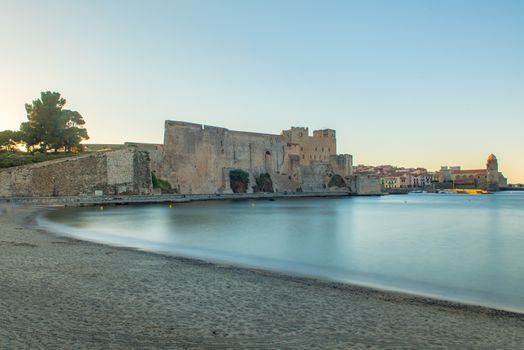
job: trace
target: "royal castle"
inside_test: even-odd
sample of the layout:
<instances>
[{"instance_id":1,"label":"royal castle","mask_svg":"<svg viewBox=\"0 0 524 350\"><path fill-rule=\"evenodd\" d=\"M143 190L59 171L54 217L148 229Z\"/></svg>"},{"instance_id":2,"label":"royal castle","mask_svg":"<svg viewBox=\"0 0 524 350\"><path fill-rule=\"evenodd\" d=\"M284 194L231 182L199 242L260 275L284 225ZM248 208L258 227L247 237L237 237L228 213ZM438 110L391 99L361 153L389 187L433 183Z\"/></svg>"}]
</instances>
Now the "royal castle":
<instances>
[{"instance_id":1,"label":"royal castle","mask_svg":"<svg viewBox=\"0 0 524 350\"><path fill-rule=\"evenodd\" d=\"M347 189L347 183L352 173L352 156L347 154L337 154L336 133L333 129L315 130L311 136L307 127L296 127L282 131L279 135L237 131L224 128L177 121L165 121L164 145L158 145L157 151L152 153L152 168L158 177L169 182L178 193L229 193L233 191L230 181L230 171L239 169L249 174L250 184L254 185L262 174L269 175L274 192L295 192L299 191L316 192ZM253 192L253 186L248 186L245 192Z\"/></svg>"},{"instance_id":2,"label":"royal castle","mask_svg":"<svg viewBox=\"0 0 524 350\"><path fill-rule=\"evenodd\" d=\"M378 178L371 176L358 176L353 174L352 156L348 154L337 154L336 131L331 129L316 130L311 134L306 127L293 127L278 134L268 134L230 130L226 128L178 121L166 121L163 144L126 143L122 145L86 145L84 154L55 161L7 169L0 172L0 196L68 196L108 194L151 194L159 192L186 194L217 194L265 192L288 192L380 194L380 185ZM154 183L163 185L156 188Z\"/></svg>"}]
</instances>

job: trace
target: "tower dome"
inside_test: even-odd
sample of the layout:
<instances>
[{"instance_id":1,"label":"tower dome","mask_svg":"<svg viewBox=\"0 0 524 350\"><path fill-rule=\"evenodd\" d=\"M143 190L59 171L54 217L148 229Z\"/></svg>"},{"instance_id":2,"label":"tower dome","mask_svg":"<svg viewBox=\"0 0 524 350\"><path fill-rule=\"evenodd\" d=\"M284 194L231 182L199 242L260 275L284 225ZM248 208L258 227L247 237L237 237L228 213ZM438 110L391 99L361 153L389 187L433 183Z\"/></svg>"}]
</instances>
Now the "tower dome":
<instances>
[{"instance_id":1,"label":"tower dome","mask_svg":"<svg viewBox=\"0 0 524 350\"><path fill-rule=\"evenodd\" d=\"M496 161L497 159L495 155L494 154L490 154L488 157L488 161L494 161L494 160Z\"/></svg>"}]
</instances>

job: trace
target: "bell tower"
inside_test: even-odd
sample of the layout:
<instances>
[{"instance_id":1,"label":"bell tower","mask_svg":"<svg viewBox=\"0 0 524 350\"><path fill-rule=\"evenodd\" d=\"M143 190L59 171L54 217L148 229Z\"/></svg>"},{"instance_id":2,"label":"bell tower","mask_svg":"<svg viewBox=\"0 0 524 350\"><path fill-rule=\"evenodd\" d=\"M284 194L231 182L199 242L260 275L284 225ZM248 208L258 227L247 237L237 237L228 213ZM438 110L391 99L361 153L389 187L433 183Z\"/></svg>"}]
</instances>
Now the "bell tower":
<instances>
[{"instance_id":1,"label":"bell tower","mask_svg":"<svg viewBox=\"0 0 524 350\"><path fill-rule=\"evenodd\" d=\"M492 154L491 153L488 157L486 165L487 173L487 189L490 191L498 191L500 186L499 184L499 180L498 163L496 156Z\"/></svg>"}]
</instances>

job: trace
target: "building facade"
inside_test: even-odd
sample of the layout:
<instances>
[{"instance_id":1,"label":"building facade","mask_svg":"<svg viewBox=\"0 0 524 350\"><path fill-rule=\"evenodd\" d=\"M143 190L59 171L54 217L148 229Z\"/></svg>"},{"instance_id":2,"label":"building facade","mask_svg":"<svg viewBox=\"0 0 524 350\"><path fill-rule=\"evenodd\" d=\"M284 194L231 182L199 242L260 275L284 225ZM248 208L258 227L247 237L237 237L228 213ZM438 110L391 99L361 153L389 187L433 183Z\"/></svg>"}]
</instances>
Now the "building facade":
<instances>
[{"instance_id":1,"label":"building facade","mask_svg":"<svg viewBox=\"0 0 524 350\"><path fill-rule=\"evenodd\" d=\"M498 162L496 156L491 153L488 157L486 164L486 168L482 169L470 169L464 170L459 166L448 167L443 165L437 175L439 183L444 184L449 184L452 188L475 189L483 189L491 191L498 191L502 187L507 186L507 180L504 176L498 169Z\"/></svg>"}]
</instances>

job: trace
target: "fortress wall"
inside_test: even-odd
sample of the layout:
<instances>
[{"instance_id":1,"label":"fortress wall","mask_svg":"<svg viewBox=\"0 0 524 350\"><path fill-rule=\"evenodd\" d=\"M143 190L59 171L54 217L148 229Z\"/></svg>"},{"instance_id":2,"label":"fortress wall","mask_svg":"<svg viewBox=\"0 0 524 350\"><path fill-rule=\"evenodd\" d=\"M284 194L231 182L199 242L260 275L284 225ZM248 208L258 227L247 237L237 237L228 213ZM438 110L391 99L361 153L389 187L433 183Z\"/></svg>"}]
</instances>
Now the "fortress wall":
<instances>
[{"instance_id":1,"label":"fortress wall","mask_svg":"<svg viewBox=\"0 0 524 350\"><path fill-rule=\"evenodd\" d=\"M280 135L273 135L231 131L225 128L169 121L166 124L164 150L164 162L161 170L162 178L168 181L181 193L205 193L226 192L230 191L224 171L225 168L247 170L253 174L285 171L285 145Z\"/></svg>"},{"instance_id":2,"label":"fortress wall","mask_svg":"<svg viewBox=\"0 0 524 350\"><path fill-rule=\"evenodd\" d=\"M148 194L152 192L151 177L149 165L149 155L145 152L126 150L120 150L115 152L95 153L6 169L0 171L0 196L60 196L93 195L97 191L101 191L105 194Z\"/></svg>"},{"instance_id":3,"label":"fortress wall","mask_svg":"<svg viewBox=\"0 0 524 350\"><path fill-rule=\"evenodd\" d=\"M322 192L327 190L328 174L329 170L327 165L321 162L317 161L311 161L309 166L301 166L301 185L302 191L307 192Z\"/></svg>"},{"instance_id":4,"label":"fortress wall","mask_svg":"<svg viewBox=\"0 0 524 350\"><path fill-rule=\"evenodd\" d=\"M264 173L269 173L274 182L274 188L281 192L293 192L299 189L306 191L329 191L326 186L329 181L329 175L335 173L345 177L351 175L352 163L351 156L347 155L336 156L336 144L335 131L328 129L315 131L313 136L308 136L308 128L293 128L284 131L279 135L234 131L225 128L175 121L166 121L162 162L152 162L153 168L159 177L167 181L180 193L206 194L211 193L231 193L229 182L229 170L240 169L249 172L251 179L248 192L255 184L254 177Z\"/></svg>"},{"instance_id":5,"label":"fortress wall","mask_svg":"<svg viewBox=\"0 0 524 350\"><path fill-rule=\"evenodd\" d=\"M344 177L350 177L353 173L353 167L352 156L347 154L340 155L331 155L329 159L334 172Z\"/></svg>"},{"instance_id":6,"label":"fortress wall","mask_svg":"<svg viewBox=\"0 0 524 350\"><path fill-rule=\"evenodd\" d=\"M330 156L336 155L336 137L335 131L330 129L322 130L316 130L313 132L313 136L309 136L309 129L301 127L292 127L291 129L283 131L282 134L288 144L294 147L297 147L297 151L300 155L300 164L308 166L313 161L329 161Z\"/></svg>"},{"instance_id":7,"label":"fortress wall","mask_svg":"<svg viewBox=\"0 0 524 350\"><path fill-rule=\"evenodd\" d=\"M164 145L162 144L145 143L131 142L125 142L124 144L128 149L140 151L145 151L149 156L150 170L160 175L164 160Z\"/></svg>"},{"instance_id":8,"label":"fortress wall","mask_svg":"<svg viewBox=\"0 0 524 350\"><path fill-rule=\"evenodd\" d=\"M350 182L350 188L352 192L361 195L381 195L382 191L379 177L372 175L352 175Z\"/></svg>"}]
</instances>

